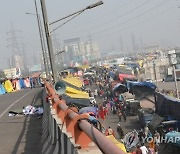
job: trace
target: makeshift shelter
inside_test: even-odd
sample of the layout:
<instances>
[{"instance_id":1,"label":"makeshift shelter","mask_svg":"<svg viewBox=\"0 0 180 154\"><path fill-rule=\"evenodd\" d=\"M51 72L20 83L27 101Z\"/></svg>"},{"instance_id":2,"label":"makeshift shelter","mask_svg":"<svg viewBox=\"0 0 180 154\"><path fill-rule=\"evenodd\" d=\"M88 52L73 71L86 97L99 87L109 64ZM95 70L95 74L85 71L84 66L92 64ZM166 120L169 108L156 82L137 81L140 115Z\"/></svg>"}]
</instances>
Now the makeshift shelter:
<instances>
[{"instance_id":1,"label":"makeshift shelter","mask_svg":"<svg viewBox=\"0 0 180 154\"><path fill-rule=\"evenodd\" d=\"M87 107L91 105L90 102L90 100L86 98L78 98L81 96L76 94L72 95L68 94L64 94L63 93L62 98L66 101L67 105L77 106L78 108Z\"/></svg>"},{"instance_id":2,"label":"makeshift shelter","mask_svg":"<svg viewBox=\"0 0 180 154\"><path fill-rule=\"evenodd\" d=\"M26 87L30 87L30 82L29 78L25 78L27 79L24 79L24 82Z\"/></svg>"},{"instance_id":3,"label":"makeshift shelter","mask_svg":"<svg viewBox=\"0 0 180 154\"><path fill-rule=\"evenodd\" d=\"M130 93L135 94L135 98L137 99L141 99L148 96L153 95L154 95L154 93L156 89L156 85L150 82L145 82L147 81L143 82L136 82L128 81L127 86L129 90Z\"/></svg>"},{"instance_id":4,"label":"makeshift shelter","mask_svg":"<svg viewBox=\"0 0 180 154\"><path fill-rule=\"evenodd\" d=\"M13 92L13 88L12 84L10 80L6 80L4 83L4 87L7 93L8 92L9 94L9 92Z\"/></svg>"},{"instance_id":5,"label":"makeshift shelter","mask_svg":"<svg viewBox=\"0 0 180 154\"><path fill-rule=\"evenodd\" d=\"M69 87L73 88L77 90L81 90L83 83L83 81L76 77L65 77L67 78L63 78L62 81L66 83L65 84Z\"/></svg>"},{"instance_id":6,"label":"makeshift shelter","mask_svg":"<svg viewBox=\"0 0 180 154\"><path fill-rule=\"evenodd\" d=\"M0 95L1 95L6 93L5 89L1 83L0 84Z\"/></svg>"},{"instance_id":7,"label":"makeshift shelter","mask_svg":"<svg viewBox=\"0 0 180 154\"><path fill-rule=\"evenodd\" d=\"M112 88L113 93L118 92L119 92L119 94L127 92L128 90L126 86L123 84L119 83L115 85L113 89Z\"/></svg>"},{"instance_id":8,"label":"makeshift shelter","mask_svg":"<svg viewBox=\"0 0 180 154\"><path fill-rule=\"evenodd\" d=\"M97 116L98 112L98 108L96 107L84 107L79 110L79 114L88 113L94 113L95 116Z\"/></svg>"},{"instance_id":9,"label":"makeshift shelter","mask_svg":"<svg viewBox=\"0 0 180 154\"><path fill-rule=\"evenodd\" d=\"M156 108L155 112L159 115L165 117L169 120L176 119L176 120L180 120L180 100L163 94L161 93L156 92L155 95L155 108Z\"/></svg>"},{"instance_id":10,"label":"makeshift shelter","mask_svg":"<svg viewBox=\"0 0 180 154\"><path fill-rule=\"evenodd\" d=\"M21 89L27 88L26 87L24 80L25 79L20 78L19 81Z\"/></svg>"},{"instance_id":11,"label":"makeshift shelter","mask_svg":"<svg viewBox=\"0 0 180 154\"><path fill-rule=\"evenodd\" d=\"M123 83L127 83L127 81L137 81L137 79L134 75L124 74L120 73L119 76L119 80Z\"/></svg>"},{"instance_id":12,"label":"makeshift shelter","mask_svg":"<svg viewBox=\"0 0 180 154\"><path fill-rule=\"evenodd\" d=\"M15 80L15 90L21 90L21 88L19 80L17 80L19 79Z\"/></svg>"}]
</instances>

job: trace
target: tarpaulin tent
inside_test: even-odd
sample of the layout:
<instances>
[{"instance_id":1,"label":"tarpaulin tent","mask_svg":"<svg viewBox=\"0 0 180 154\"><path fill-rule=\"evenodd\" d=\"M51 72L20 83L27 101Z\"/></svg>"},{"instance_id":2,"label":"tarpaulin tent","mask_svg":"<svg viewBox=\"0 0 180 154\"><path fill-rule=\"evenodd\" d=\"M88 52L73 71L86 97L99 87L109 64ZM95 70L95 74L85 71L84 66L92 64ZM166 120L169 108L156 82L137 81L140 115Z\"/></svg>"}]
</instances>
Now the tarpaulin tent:
<instances>
[{"instance_id":1,"label":"tarpaulin tent","mask_svg":"<svg viewBox=\"0 0 180 154\"><path fill-rule=\"evenodd\" d=\"M96 115L98 114L98 108L96 107L84 107L80 109L79 112L80 114L92 112L93 113Z\"/></svg>"},{"instance_id":2,"label":"tarpaulin tent","mask_svg":"<svg viewBox=\"0 0 180 154\"><path fill-rule=\"evenodd\" d=\"M75 104L73 105L77 106L81 108L82 107L87 107L91 105L90 102L90 100L86 98L79 98L75 95L77 94L73 95L77 97L76 98L71 95L70 96L66 94L63 94L62 97L66 102L68 106L70 104Z\"/></svg>"},{"instance_id":3,"label":"tarpaulin tent","mask_svg":"<svg viewBox=\"0 0 180 154\"><path fill-rule=\"evenodd\" d=\"M23 79L21 78L20 77L19 81L21 89L26 88L26 86Z\"/></svg>"},{"instance_id":4,"label":"tarpaulin tent","mask_svg":"<svg viewBox=\"0 0 180 154\"><path fill-rule=\"evenodd\" d=\"M119 83L115 85L113 89L113 93L117 92L116 91L120 93L124 93L128 91L127 87L123 84Z\"/></svg>"},{"instance_id":5,"label":"tarpaulin tent","mask_svg":"<svg viewBox=\"0 0 180 154\"><path fill-rule=\"evenodd\" d=\"M63 79L62 79L66 84L66 85L75 89L80 90L82 88L83 82L83 81L76 77L67 77Z\"/></svg>"},{"instance_id":6,"label":"tarpaulin tent","mask_svg":"<svg viewBox=\"0 0 180 154\"><path fill-rule=\"evenodd\" d=\"M8 92L9 94L9 92L13 92L13 88L12 83L8 80L7 79L4 83L4 87L7 93Z\"/></svg>"},{"instance_id":7,"label":"tarpaulin tent","mask_svg":"<svg viewBox=\"0 0 180 154\"><path fill-rule=\"evenodd\" d=\"M0 85L0 95L5 94L6 93L5 89L1 83Z\"/></svg>"},{"instance_id":8,"label":"tarpaulin tent","mask_svg":"<svg viewBox=\"0 0 180 154\"><path fill-rule=\"evenodd\" d=\"M119 80L124 83L126 83L128 81L137 81L137 79L134 75L124 74L120 73L119 76Z\"/></svg>"},{"instance_id":9,"label":"tarpaulin tent","mask_svg":"<svg viewBox=\"0 0 180 154\"><path fill-rule=\"evenodd\" d=\"M170 120L174 119L179 120L180 120L180 100L163 94L161 93L156 92L155 95L155 106L156 110L155 111L158 115L168 118Z\"/></svg>"},{"instance_id":10,"label":"tarpaulin tent","mask_svg":"<svg viewBox=\"0 0 180 154\"><path fill-rule=\"evenodd\" d=\"M136 82L128 81L127 84L127 86L129 90L129 92L135 94L135 96L137 99L141 99L147 96L154 95L154 93L156 89L156 85L152 84L154 83L148 82Z\"/></svg>"},{"instance_id":11,"label":"tarpaulin tent","mask_svg":"<svg viewBox=\"0 0 180 154\"><path fill-rule=\"evenodd\" d=\"M30 81L27 77L25 80L24 78L24 82L26 87L30 87Z\"/></svg>"},{"instance_id":12,"label":"tarpaulin tent","mask_svg":"<svg viewBox=\"0 0 180 154\"><path fill-rule=\"evenodd\" d=\"M21 88L19 80L15 80L16 86L15 87L16 89L14 90L21 90Z\"/></svg>"},{"instance_id":13,"label":"tarpaulin tent","mask_svg":"<svg viewBox=\"0 0 180 154\"><path fill-rule=\"evenodd\" d=\"M67 86L66 89L66 94L72 97L81 98L89 98L89 94L83 91L77 90L73 88Z\"/></svg>"}]
</instances>

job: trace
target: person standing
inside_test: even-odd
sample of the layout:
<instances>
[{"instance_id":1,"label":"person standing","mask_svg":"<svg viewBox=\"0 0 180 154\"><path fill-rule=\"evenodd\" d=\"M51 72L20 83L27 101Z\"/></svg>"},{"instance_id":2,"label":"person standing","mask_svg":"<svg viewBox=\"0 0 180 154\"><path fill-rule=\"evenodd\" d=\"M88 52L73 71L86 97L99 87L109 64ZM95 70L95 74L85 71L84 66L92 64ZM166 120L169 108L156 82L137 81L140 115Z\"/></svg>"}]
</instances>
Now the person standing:
<instances>
[{"instance_id":1,"label":"person standing","mask_svg":"<svg viewBox=\"0 0 180 154\"><path fill-rule=\"evenodd\" d=\"M145 138L147 138L149 133L149 129L147 125L146 125L144 129Z\"/></svg>"},{"instance_id":2,"label":"person standing","mask_svg":"<svg viewBox=\"0 0 180 154\"><path fill-rule=\"evenodd\" d=\"M98 95L98 90L96 88L94 91L94 97L96 98Z\"/></svg>"},{"instance_id":3,"label":"person standing","mask_svg":"<svg viewBox=\"0 0 180 154\"><path fill-rule=\"evenodd\" d=\"M159 146L157 142L155 142L154 145L154 150L155 154L158 154L159 148Z\"/></svg>"},{"instance_id":4,"label":"person standing","mask_svg":"<svg viewBox=\"0 0 180 154\"><path fill-rule=\"evenodd\" d=\"M140 145L137 145L136 154L142 154L142 150L140 149Z\"/></svg>"},{"instance_id":5,"label":"person standing","mask_svg":"<svg viewBox=\"0 0 180 154\"><path fill-rule=\"evenodd\" d=\"M125 122L126 120L126 114L123 108L122 111L122 115Z\"/></svg>"},{"instance_id":6,"label":"person standing","mask_svg":"<svg viewBox=\"0 0 180 154\"><path fill-rule=\"evenodd\" d=\"M120 139L123 139L124 137L124 132L119 122L117 128L117 132L118 134Z\"/></svg>"},{"instance_id":7,"label":"person standing","mask_svg":"<svg viewBox=\"0 0 180 154\"><path fill-rule=\"evenodd\" d=\"M122 113L120 109L118 111L118 118L120 123L121 121L122 117L121 119L122 116Z\"/></svg>"},{"instance_id":8,"label":"person standing","mask_svg":"<svg viewBox=\"0 0 180 154\"><path fill-rule=\"evenodd\" d=\"M155 141L158 145L160 142L160 135L158 131L156 129L154 136L154 143Z\"/></svg>"},{"instance_id":9,"label":"person standing","mask_svg":"<svg viewBox=\"0 0 180 154\"><path fill-rule=\"evenodd\" d=\"M142 146L140 148L142 152L142 154L148 154L148 150L144 144L142 144Z\"/></svg>"}]
</instances>

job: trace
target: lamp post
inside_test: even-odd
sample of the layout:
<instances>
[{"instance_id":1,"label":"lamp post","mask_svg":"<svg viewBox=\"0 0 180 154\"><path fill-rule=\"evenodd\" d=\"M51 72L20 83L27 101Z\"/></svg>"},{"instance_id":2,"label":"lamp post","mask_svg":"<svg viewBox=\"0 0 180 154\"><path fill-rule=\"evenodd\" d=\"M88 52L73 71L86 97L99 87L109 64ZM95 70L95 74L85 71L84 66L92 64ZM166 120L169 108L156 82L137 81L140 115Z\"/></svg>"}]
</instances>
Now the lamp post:
<instances>
[{"instance_id":1,"label":"lamp post","mask_svg":"<svg viewBox=\"0 0 180 154\"><path fill-rule=\"evenodd\" d=\"M156 65L154 59L153 61L153 66L154 76L156 83L157 88L158 88L158 84L156 72Z\"/></svg>"},{"instance_id":2,"label":"lamp post","mask_svg":"<svg viewBox=\"0 0 180 154\"><path fill-rule=\"evenodd\" d=\"M172 50L168 52L169 60L169 61L173 68L173 71L175 83L176 94L178 99L179 99L179 91L177 81L176 71L175 67L179 62L177 58L177 56L178 56L180 52L178 54L177 50Z\"/></svg>"},{"instance_id":3,"label":"lamp post","mask_svg":"<svg viewBox=\"0 0 180 154\"><path fill-rule=\"evenodd\" d=\"M45 49L45 43L44 39L42 26L40 18L37 7L36 0L34 0L35 7L36 13L36 14L31 13L27 12L26 13L26 14L31 15L35 15L37 19L38 25L39 34L40 38L41 46L43 58L44 67L45 67L46 76L47 78L49 73L48 64L48 60L47 55Z\"/></svg>"},{"instance_id":4,"label":"lamp post","mask_svg":"<svg viewBox=\"0 0 180 154\"><path fill-rule=\"evenodd\" d=\"M86 7L87 8L85 8L81 10L71 14L65 17L55 21L50 24L49 24L48 19L46 7L45 0L40 0L41 4L42 13L43 17L43 19L45 30L48 49L50 61L54 82L57 82L57 72L55 63L55 59L53 51L52 41L51 34L49 27L49 25L52 25L53 24L67 18L71 17L71 16L79 14L85 11L86 10L91 9L98 6L103 4L103 2L101 1Z\"/></svg>"}]
</instances>

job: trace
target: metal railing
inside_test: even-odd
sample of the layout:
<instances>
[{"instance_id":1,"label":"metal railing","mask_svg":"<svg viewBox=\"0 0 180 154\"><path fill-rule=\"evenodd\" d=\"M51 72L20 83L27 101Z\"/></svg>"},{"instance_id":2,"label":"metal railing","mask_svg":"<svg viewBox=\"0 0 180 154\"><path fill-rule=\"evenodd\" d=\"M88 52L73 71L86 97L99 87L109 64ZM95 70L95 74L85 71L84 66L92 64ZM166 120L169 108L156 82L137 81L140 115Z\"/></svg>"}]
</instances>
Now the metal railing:
<instances>
[{"instance_id":1,"label":"metal railing","mask_svg":"<svg viewBox=\"0 0 180 154\"><path fill-rule=\"evenodd\" d=\"M108 139L98 130L94 127L85 119L89 119L89 114L78 114L78 110L74 107L68 107L65 102L65 101L60 99L51 85L47 82L45 82L45 86L47 95L48 96L46 100L44 100L44 108L42 138L42 153L56 153L67 154L81 153L82 150L87 149L82 153L90 153L119 154L124 154L124 152Z\"/></svg>"}]
</instances>

